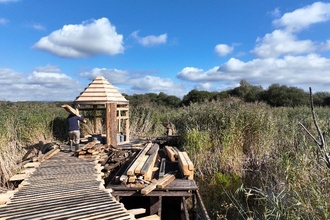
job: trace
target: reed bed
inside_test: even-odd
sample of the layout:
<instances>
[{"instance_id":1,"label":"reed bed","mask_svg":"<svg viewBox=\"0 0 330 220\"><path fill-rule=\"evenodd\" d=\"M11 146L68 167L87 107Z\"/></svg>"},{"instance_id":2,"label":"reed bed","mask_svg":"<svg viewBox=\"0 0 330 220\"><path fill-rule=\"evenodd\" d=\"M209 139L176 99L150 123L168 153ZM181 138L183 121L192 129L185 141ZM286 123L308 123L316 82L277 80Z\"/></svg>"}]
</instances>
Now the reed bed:
<instances>
[{"instance_id":1,"label":"reed bed","mask_svg":"<svg viewBox=\"0 0 330 220\"><path fill-rule=\"evenodd\" d=\"M311 138L302 128L299 123L303 124L313 135L317 136L310 109L306 107L292 108L272 108L262 103L246 103L236 98L229 98L224 100L194 104L177 109L145 103L130 109L130 131L132 137L150 137L164 135L166 130L164 124L171 123L176 132L181 138L179 142L195 164L196 180L198 184L205 204L212 219L330 219L330 173ZM0 110L0 134L1 142L0 146L1 186L5 186L10 175L19 168L18 163L26 151L27 147L42 141L66 141L65 120L67 113L56 103L14 103L2 102ZM319 125L327 138L330 131L330 113L329 108L315 108Z\"/></svg>"}]
</instances>

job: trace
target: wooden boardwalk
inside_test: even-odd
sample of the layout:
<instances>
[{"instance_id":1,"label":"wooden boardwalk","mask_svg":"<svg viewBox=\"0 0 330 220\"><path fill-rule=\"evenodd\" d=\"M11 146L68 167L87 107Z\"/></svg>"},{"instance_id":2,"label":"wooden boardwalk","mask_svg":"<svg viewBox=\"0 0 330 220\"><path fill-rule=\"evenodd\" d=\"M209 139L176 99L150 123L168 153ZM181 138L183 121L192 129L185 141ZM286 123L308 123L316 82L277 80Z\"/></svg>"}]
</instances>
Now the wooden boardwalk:
<instances>
[{"instance_id":1,"label":"wooden boardwalk","mask_svg":"<svg viewBox=\"0 0 330 220\"><path fill-rule=\"evenodd\" d=\"M49 159L41 163L39 167L26 179L22 183L20 188L14 195L6 205L0 206L0 219L13 219L17 220L22 219L80 219L114 219L118 220L135 219L134 216L127 211L122 204L115 200L103 185L100 172L94 159L81 159L73 156L69 153L60 152Z\"/></svg>"}]
</instances>

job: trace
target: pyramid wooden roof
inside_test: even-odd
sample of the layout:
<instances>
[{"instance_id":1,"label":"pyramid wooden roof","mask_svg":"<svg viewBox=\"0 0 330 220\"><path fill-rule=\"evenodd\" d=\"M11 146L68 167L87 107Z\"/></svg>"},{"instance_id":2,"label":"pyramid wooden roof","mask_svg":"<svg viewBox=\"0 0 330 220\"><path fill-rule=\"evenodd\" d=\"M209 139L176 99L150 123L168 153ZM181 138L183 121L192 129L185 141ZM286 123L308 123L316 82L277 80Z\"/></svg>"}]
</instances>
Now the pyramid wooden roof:
<instances>
[{"instance_id":1,"label":"pyramid wooden roof","mask_svg":"<svg viewBox=\"0 0 330 220\"><path fill-rule=\"evenodd\" d=\"M75 100L74 102L78 104L100 104L111 103L128 104L128 100L126 100L124 96L123 97L114 86L108 82L109 81L102 76L97 76L85 89Z\"/></svg>"}]
</instances>

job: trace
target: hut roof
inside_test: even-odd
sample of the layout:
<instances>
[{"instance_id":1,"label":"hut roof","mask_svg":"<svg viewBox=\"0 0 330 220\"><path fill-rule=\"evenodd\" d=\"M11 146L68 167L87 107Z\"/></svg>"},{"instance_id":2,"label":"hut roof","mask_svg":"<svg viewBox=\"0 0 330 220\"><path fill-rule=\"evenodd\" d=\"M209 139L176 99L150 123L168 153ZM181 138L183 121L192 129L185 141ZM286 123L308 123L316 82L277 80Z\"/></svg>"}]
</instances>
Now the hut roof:
<instances>
[{"instance_id":1,"label":"hut roof","mask_svg":"<svg viewBox=\"0 0 330 220\"><path fill-rule=\"evenodd\" d=\"M97 76L85 89L75 100L74 102L78 104L100 104L111 103L128 104L128 100L126 100L124 96L123 97L114 86L108 82L109 81L102 76Z\"/></svg>"}]
</instances>

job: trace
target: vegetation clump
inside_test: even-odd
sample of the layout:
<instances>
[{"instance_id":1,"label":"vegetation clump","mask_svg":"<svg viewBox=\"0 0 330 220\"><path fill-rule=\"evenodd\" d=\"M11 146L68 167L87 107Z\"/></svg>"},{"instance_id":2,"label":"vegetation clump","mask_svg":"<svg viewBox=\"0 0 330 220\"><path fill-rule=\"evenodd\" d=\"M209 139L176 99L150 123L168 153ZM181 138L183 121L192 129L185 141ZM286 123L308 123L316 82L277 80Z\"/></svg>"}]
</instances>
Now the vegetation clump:
<instances>
[{"instance_id":1,"label":"vegetation clump","mask_svg":"<svg viewBox=\"0 0 330 220\"><path fill-rule=\"evenodd\" d=\"M275 85L265 90L242 81L240 87L225 93L202 93L192 91L180 101L164 94L153 94L126 96L132 103L130 110L130 136L149 137L165 135L165 124L170 124L180 138L181 147L187 151L195 166L195 177L205 204L212 219L330 219L330 170L315 141L320 132L315 126L310 107L305 102L305 95L301 95L301 90ZM7 186L9 177L19 168L18 163L29 147L33 146L40 141L66 141L65 119L68 114L60 107L61 103L24 102L20 103L0 102L0 136L1 140L0 151L0 185ZM319 127L322 128L325 142L330 131L330 112L327 106L328 96L324 93L314 94L315 110ZM291 95L299 94L303 99L280 98L287 101L281 103L271 98L273 94L278 94L282 91L294 91Z\"/></svg>"}]
</instances>

